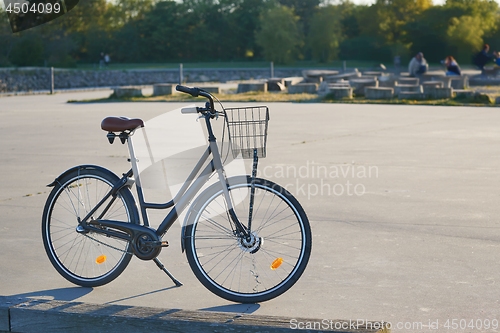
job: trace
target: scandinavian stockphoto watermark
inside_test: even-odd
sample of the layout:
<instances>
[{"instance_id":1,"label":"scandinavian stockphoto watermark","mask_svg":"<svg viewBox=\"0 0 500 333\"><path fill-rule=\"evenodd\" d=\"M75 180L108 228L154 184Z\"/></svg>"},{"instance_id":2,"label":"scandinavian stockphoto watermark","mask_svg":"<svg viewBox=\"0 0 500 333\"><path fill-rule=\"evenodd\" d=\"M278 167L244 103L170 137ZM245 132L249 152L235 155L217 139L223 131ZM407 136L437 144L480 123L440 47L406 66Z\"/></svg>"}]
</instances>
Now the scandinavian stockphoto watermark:
<instances>
[{"instance_id":1,"label":"scandinavian stockphoto watermark","mask_svg":"<svg viewBox=\"0 0 500 333\"><path fill-rule=\"evenodd\" d=\"M401 321L397 322L383 321L377 322L364 319L350 320L343 321L326 319L305 321L297 319L291 319L289 323L290 329L295 330L358 330L365 329L370 330L391 329L399 331L431 331L468 332L472 330L491 331L496 331L499 327L499 321L495 318L478 318L474 319L458 318L449 318L447 319L431 319L424 321Z\"/></svg>"},{"instance_id":2,"label":"scandinavian stockphoto watermark","mask_svg":"<svg viewBox=\"0 0 500 333\"><path fill-rule=\"evenodd\" d=\"M363 196L366 192L366 179L379 178L379 170L377 166L356 164L354 160L349 164L337 164L327 165L311 161L307 161L302 165L269 165L264 167L258 171L258 177L274 179L289 191L301 196L305 197L309 200L316 196Z\"/></svg>"}]
</instances>

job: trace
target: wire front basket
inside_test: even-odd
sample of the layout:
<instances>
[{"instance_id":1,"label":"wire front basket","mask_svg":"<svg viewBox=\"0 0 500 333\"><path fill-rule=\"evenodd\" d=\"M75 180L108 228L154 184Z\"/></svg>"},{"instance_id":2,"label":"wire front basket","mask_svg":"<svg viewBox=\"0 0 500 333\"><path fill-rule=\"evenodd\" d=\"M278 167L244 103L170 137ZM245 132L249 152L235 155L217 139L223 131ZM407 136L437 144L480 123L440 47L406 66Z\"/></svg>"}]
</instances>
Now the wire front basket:
<instances>
[{"instance_id":1,"label":"wire front basket","mask_svg":"<svg viewBox=\"0 0 500 333\"><path fill-rule=\"evenodd\" d=\"M258 157L266 157L266 153L267 133L269 117L269 109L265 106L259 106L255 107L233 108L226 108L225 110L229 136L233 157L235 158L241 153L243 159L253 159L255 151Z\"/></svg>"}]
</instances>

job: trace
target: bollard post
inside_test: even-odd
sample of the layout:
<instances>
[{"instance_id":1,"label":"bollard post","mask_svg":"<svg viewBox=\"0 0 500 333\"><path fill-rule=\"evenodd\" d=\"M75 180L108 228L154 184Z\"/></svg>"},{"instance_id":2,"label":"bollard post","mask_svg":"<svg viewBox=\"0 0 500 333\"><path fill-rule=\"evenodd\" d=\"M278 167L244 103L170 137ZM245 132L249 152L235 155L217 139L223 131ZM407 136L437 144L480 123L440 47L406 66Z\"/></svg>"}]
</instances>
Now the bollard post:
<instances>
[{"instance_id":1,"label":"bollard post","mask_svg":"<svg viewBox=\"0 0 500 333\"><path fill-rule=\"evenodd\" d=\"M50 88L50 94L54 94L54 67L51 67L50 70L50 81L51 79Z\"/></svg>"},{"instance_id":2,"label":"bollard post","mask_svg":"<svg viewBox=\"0 0 500 333\"><path fill-rule=\"evenodd\" d=\"M274 78L274 64L271 60L270 65L271 78Z\"/></svg>"},{"instance_id":3,"label":"bollard post","mask_svg":"<svg viewBox=\"0 0 500 333\"><path fill-rule=\"evenodd\" d=\"M181 62L179 65L179 84L182 85L183 83L183 65Z\"/></svg>"}]
</instances>

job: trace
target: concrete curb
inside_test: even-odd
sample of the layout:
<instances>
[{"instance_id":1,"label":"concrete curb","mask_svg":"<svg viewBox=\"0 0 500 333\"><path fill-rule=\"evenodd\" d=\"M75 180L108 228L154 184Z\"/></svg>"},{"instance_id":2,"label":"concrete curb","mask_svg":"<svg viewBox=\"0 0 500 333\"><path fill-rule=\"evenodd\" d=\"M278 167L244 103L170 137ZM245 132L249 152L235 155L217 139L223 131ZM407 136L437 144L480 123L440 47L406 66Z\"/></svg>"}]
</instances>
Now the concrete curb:
<instances>
[{"instance_id":1,"label":"concrete curb","mask_svg":"<svg viewBox=\"0 0 500 333\"><path fill-rule=\"evenodd\" d=\"M78 88L58 89L54 89L54 94L65 93L82 92L93 91L110 90L111 90L115 87L107 86L105 87L86 87ZM33 95L50 94L50 90L46 89L48 90L42 90L22 91L10 92L0 93L0 97L20 96ZM143 87L147 87L149 86L145 86Z\"/></svg>"},{"instance_id":2,"label":"concrete curb","mask_svg":"<svg viewBox=\"0 0 500 333\"><path fill-rule=\"evenodd\" d=\"M41 332L104 332L108 333L147 332L155 331L164 332L207 332L212 333L237 332L288 332L293 328L301 332L385 333L391 332L379 322L360 323L353 321L339 320L327 321L299 318L291 318L205 311L189 311L177 309L167 309L113 305L103 305L73 302L0 296L0 332L16 332L20 333Z\"/></svg>"}]
</instances>

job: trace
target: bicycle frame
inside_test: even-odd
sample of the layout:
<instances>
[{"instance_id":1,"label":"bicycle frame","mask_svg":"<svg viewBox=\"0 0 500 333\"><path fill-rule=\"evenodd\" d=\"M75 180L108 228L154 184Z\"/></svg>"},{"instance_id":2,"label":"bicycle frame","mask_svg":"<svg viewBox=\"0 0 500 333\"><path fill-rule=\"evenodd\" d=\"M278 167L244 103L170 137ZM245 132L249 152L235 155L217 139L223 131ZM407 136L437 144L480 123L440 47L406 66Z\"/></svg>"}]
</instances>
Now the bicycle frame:
<instances>
[{"instance_id":1,"label":"bicycle frame","mask_svg":"<svg viewBox=\"0 0 500 333\"><path fill-rule=\"evenodd\" d=\"M214 172L217 172L219 180L221 184L228 207L229 214L235 225L235 231L240 235L244 237L248 237L250 231L238 219L234 211L232 202L228 189L229 185L224 170L220 154L210 121L213 116L209 113L205 113L204 116L208 132L208 146L179 191L172 200L165 203L158 203L146 202L141 184L139 170L132 140L133 131L128 135L127 139L132 167L113 187L104 197L79 223L86 229L127 240L132 240L133 236L129 235L127 231L131 231L132 235L136 231L140 233L145 226L149 230L154 232L158 238L161 238L175 222L179 216L208 180ZM135 177L136 188L142 220L142 226L133 226L129 223L117 221L101 220L101 219L117 197L116 195L121 188L131 184L131 177ZM151 230L147 211L149 209L167 209L172 208L156 230ZM111 197L113 197L104 210L95 220L91 216ZM94 227L89 223L94 221L103 226L114 228L126 232L122 233L111 230ZM210 155L212 155L212 159L209 161ZM203 167L208 162L204 169Z\"/></svg>"}]
</instances>

